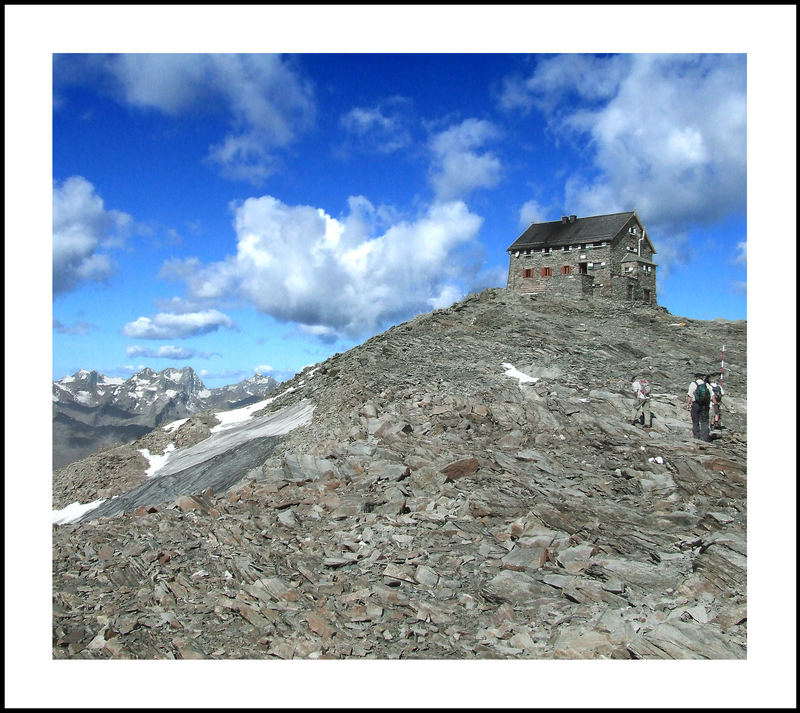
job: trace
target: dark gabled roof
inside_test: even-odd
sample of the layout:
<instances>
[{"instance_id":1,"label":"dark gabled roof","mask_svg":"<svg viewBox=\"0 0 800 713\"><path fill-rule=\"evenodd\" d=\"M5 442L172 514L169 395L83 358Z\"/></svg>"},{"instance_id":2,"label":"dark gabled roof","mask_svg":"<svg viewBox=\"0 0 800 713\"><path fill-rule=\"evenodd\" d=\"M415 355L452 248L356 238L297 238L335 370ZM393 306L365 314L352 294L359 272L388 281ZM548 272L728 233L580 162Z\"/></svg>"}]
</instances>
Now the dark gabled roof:
<instances>
[{"instance_id":1,"label":"dark gabled roof","mask_svg":"<svg viewBox=\"0 0 800 713\"><path fill-rule=\"evenodd\" d=\"M577 218L572 222L564 223L562 220L544 223L535 223L528 227L507 250L507 252L532 248L553 247L612 239L635 214L633 210L623 213Z\"/></svg>"}]
</instances>

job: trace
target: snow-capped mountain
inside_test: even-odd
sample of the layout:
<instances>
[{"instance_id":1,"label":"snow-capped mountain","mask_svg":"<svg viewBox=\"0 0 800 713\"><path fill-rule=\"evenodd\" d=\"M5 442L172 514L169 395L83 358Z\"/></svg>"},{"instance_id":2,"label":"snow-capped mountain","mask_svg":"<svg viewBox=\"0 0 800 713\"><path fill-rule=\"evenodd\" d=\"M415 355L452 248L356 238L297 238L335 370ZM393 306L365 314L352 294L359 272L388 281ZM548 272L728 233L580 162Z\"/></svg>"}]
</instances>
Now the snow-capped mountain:
<instances>
[{"instance_id":1,"label":"snow-capped mountain","mask_svg":"<svg viewBox=\"0 0 800 713\"><path fill-rule=\"evenodd\" d=\"M157 372L147 367L126 379L109 377L94 371L80 370L71 376L53 382L53 461L56 468L88 455L107 445L133 440L163 423L209 409L242 407L257 401L276 388L279 383L271 377L256 375L239 383L209 390L190 366L181 369L170 368Z\"/></svg>"}]
</instances>

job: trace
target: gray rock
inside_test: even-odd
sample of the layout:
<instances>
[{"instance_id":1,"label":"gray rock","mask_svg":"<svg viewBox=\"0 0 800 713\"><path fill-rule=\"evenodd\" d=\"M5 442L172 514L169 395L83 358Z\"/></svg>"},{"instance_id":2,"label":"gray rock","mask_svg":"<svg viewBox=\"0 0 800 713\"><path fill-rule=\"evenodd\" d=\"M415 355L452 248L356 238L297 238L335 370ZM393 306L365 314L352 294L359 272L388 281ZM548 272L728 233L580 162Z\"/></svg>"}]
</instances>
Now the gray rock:
<instances>
[{"instance_id":1,"label":"gray rock","mask_svg":"<svg viewBox=\"0 0 800 713\"><path fill-rule=\"evenodd\" d=\"M135 443L74 464L54 478L54 507L106 498L124 500L143 483L146 462L137 449L162 454L170 443L208 456L173 472L181 486L159 503L53 528L53 658L433 658L745 658L747 650L747 531L746 325L692 321L678 331L670 324L681 321L660 308L522 297L490 289L446 309L417 317L328 360L282 385L263 417L313 404L313 419L301 427L277 435L270 448L248 460L241 440L214 454L209 434L217 419L194 416L173 433L156 430ZM692 440L688 415L680 409L695 357L712 363L722 342L728 346L726 427L710 445ZM649 432L630 423L630 379L644 367L654 386L654 426ZM540 381L524 385L506 375L505 362ZM206 462L206 475L225 474L235 482L207 483L195 469ZM443 467L470 462L449 478Z\"/></svg>"}]
</instances>

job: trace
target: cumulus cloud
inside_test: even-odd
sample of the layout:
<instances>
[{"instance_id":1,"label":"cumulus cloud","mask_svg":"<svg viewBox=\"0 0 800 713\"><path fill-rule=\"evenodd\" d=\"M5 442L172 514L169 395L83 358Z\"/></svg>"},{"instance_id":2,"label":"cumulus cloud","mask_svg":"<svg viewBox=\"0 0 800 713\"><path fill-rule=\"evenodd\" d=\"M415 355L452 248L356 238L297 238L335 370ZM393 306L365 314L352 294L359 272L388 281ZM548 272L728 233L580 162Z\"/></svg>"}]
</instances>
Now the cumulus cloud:
<instances>
[{"instance_id":1,"label":"cumulus cloud","mask_svg":"<svg viewBox=\"0 0 800 713\"><path fill-rule=\"evenodd\" d=\"M474 190L480 188L491 188L497 184L501 176L502 166L497 156L490 152L479 152L483 145L498 136L499 132L493 124L487 121L470 118L435 135L429 141L432 158L429 179L439 201L447 201L465 197Z\"/></svg>"},{"instance_id":2,"label":"cumulus cloud","mask_svg":"<svg viewBox=\"0 0 800 713\"><path fill-rule=\"evenodd\" d=\"M112 55L80 55L68 61L61 57L55 66L55 80L59 87L84 80L105 88L121 103L175 117L188 113L223 112L230 118L231 131L210 148L208 159L219 167L223 175L235 179L245 179L257 184L274 171L279 159L278 151L288 146L313 123L315 108L312 87L292 65L291 59L269 54L157 54L133 53Z\"/></svg>"},{"instance_id":3,"label":"cumulus cloud","mask_svg":"<svg viewBox=\"0 0 800 713\"><path fill-rule=\"evenodd\" d=\"M122 332L126 337L146 339L170 339L191 337L215 331L221 327L232 328L234 323L227 315L215 309L211 309L200 312L194 312L179 314L164 312L156 314L153 318L147 317L141 317L124 325Z\"/></svg>"},{"instance_id":4,"label":"cumulus cloud","mask_svg":"<svg viewBox=\"0 0 800 713\"><path fill-rule=\"evenodd\" d=\"M263 375L267 375L275 371L273 367L269 365L256 365L253 370L255 374Z\"/></svg>"},{"instance_id":5,"label":"cumulus cloud","mask_svg":"<svg viewBox=\"0 0 800 713\"><path fill-rule=\"evenodd\" d=\"M526 228L534 222L545 222L552 220L552 216L546 207L543 207L540 203L532 199L523 204L519 211L519 227L522 229Z\"/></svg>"},{"instance_id":6,"label":"cumulus cloud","mask_svg":"<svg viewBox=\"0 0 800 713\"><path fill-rule=\"evenodd\" d=\"M366 150L386 154L392 153L411 144L411 136L408 126L408 121L402 112L411 101L398 97L393 97L373 107L355 107L340 118L340 125L351 138L351 142Z\"/></svg>"},{"instance_id":7,"label":"cumulus cloud","mask_svg":"<svg viewBox=\"0 0 800 713\"><path fill-rule=\"evenodd\" d=\"M667 243L680 243L682 233L693 225L709 224L743 208L746 201L746 59L744 54L706 55L702 54L682 55L631 54L608 57L565 55L542 59L530 78L512 78L507 82L502 106L521 112L533 106L544 113L557 136L579 143L591 164L585 172L576 171L566 183L564 204L574 213L587 215L637 209L651 232L658 235L659 254Z\"/></svg>"},{"instance_id":8,"label":"cumulus cloud","mask_svg":"<svg viewBox=\"0 0 800 713\"><path fill-rule=\"evenodd\" d=\"M386 227L379 211L364 197L350 197L348 214L338 219L313 206L290 206L269 195L233 204L237 252L223 261L203 266L197 260L170 263L169 274L185 281L188 302L239 298L281 321L294 322L306 333L331 341L339 336L356 337L386 323L428 310L431 304L459 298L480 269L475 238L483 221L460 201L436 202L414 220L399 220Z\"/></svg>"},{"instance_id":9,"label":"cumulus cloud","mask_svg":"<svg viewBox=\"0 0 800 713\"><path fill-rule=\"evenodd\" d=\"M120 211L105 209L103 201L91 183L81 176L73 176L60 183L55 181L53 192L53 294L57 296L73 290L85 282L104 281L114 272L114 265L106 250L119 246L126 232L132 224L131 216Z\"/></svg>"}]
</instances>

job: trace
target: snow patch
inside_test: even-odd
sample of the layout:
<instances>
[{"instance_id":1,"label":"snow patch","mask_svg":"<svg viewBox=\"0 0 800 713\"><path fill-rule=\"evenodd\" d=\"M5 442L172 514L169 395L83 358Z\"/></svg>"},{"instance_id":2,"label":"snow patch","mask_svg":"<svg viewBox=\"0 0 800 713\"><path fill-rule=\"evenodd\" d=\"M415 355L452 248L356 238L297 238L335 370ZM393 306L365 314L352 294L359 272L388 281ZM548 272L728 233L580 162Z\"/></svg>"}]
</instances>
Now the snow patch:
<instances>
[{"instance_id":1,"label":"snow patch","mask_svg":"<svg viewBox=\"0 0 800 713\"><path fill-rule=\"evenodd\" d=\"M151 477L160 469L164 466L169 458L170 453L176 449L174 443L170 443L166 447L162 455L150 454L149 449L139 449L139 452L149 461L149 467L145 473L146 477Z\"/></svg>"},{"instance_id":2,"label":"snow patch","mask_svg":"<svg viewBox=\"0 0 800 713\"><path fill-rule=\"evenodd\" d=\"M120 377L111 377L103 376L100 381L105 384L112 385L122 385L125 380Z\"/></svg>"},{"instance_id":3,"label":"snow patch","mask_svg":"<svg viewBox=\"0 0 800 713\"><path fill-rule=\"evenodd\" d=\"M178 420L174 421L162 427L164 431L171 433L175 431L180 428L183 424L189 420L188 418Z\"/></svg>"},{"instance_id":4,"label":"snow patch","mask_svg":"<svg viewBox=\"0 0 800 713\"><path fill-rule=\"evenodd\" d=\"M280 436L311 422L315 406L308 399L297 403L272 413L247 419L241 422L231 424L217 432L195 445L180 449L174 453L165 468L159 473L160 477L174 474L205 462L218 455L229 451L253 439L271 436ZM240 412L247 409L236 409Z\"/></svg>"},{"instance_id":5,"label":"snow patch","mask_svg":"<svg viewBox=\"0 0 800 713\"><path fill-rule=\"evenodd\" d=\"M168 389L165 393L167 397L171 399L171 398L175 397L178 393L176 390Z\"/></svg>"},{"instance_id":6,"label":"snow patch","mask_svg":"<svg viewBox=\"0 0 800 713\"><path fill-rule=\"evenodd\" d=\"M510 363L503 363L502 366L505 370L505 376L511 378L515 378L519 380L520 386L525 383L535 383L540 379L537 377L532 377L519 371Z\"/></svg>"},{"instance_id":7,"label":"snow patch","mask_svg":"<svg viewBox=\"0 0 800 713\"><path fill-rule=\"evenodd\" d=\"M67 383L71 383L75 381L75 378L71 376L67 376L60 380L60 383L66 384Z\"/></svg>"},{"instance_id":8,"label":"snow patch","mask_svg":"<svg viewBox=\"0 0 800 713\"><path fill-rule=\"evenodd\" d=\"M219 412L214 415L219 419L219 424L211 428L211 433L216 433L225 430L234 425L247 420L251 417L252 413L263 408L274 400L273 397L241 408L223 412Z\"/></svg>"},{"instance_id":9,"label":"snow patch","mask_svg":"<svg viewBox=\"0 0 800 713\"><path fill-rule=\"evenodd\" d=\"M60 510L53 511L52 516L52 520L53 524L66 524L74 522L88 512L94 509L106 501L101 499L87 504L82 504L75 502Z\"/></svg>"},{"instance_id":10,"label":"snow patch","mask_svg":"<svg viewBox=\"0 0 800 713\"><path fill-rule=\"evenodd\" d=\"M206 398L210 396L211 395L211 391L207 389L201 389L196 395L200 398Z\"/></svg>"},{"instance_id":11,"label":"snow patch","mask_svg":"<svg viewBox=\"0 0 800 713\"><path fill-rule=\"evenodd\" d=\"M78 391L75 395L75 399L79 402L83 404L90 405L92 400L91 394L86 391Z\"/></svg>"}]
</instances>

